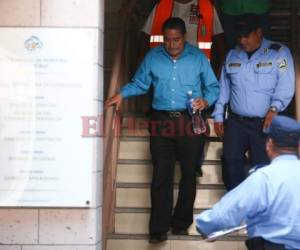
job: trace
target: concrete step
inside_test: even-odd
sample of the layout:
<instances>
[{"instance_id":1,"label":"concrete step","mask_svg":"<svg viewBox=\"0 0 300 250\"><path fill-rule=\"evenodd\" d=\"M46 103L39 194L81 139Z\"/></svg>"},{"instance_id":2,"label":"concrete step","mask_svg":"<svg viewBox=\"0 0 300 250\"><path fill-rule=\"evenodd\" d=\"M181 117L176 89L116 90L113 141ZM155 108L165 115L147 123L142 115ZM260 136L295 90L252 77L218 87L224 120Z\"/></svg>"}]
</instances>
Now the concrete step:
<instances>
[{"instance_id":1,"label":"concrete step","mask_svg":"<svg viewBox=\"0 0 300 250\"><path fill-rule=\"evenodd\" d=\"M119 159L123 160L124 159L134 159L147 160L151 159L149 145L149 138L145 137L125 137L121 139L119 153ZM210 141L206 143L205 158L205 160L219 160L222 153L222 143L218 141Z\"/></svg>"},{"instance_id":2,"label":"concrete step","mask_svg":"<svg viewBox=\"0 0 300 250\"><path fill-rule=\"evenodd\" d=\"M168 236L168 241L158 244L148 244L148 235L119 235L115 234L117 235L112 235L108 241L107 249L110 250L166 250L203 250L247 250L244 243L245 237L229 237L210 243L204 242L200 236Z\"/></svg>"},{"instance_id":3,"label":"concrete step","mask_svg":"<svg viewBox=\"0 0 300 250\"><path fill-rule=\"evenodd\" d=\"M147 234L148 232L148 224L150 216L150 209L140 209L134 208L132 209L117 209L115 215L115 233L120 234ZM199 235L195 227L195 223L193 223L190 227L188 231L189 235ZM232 233L228 236L246 236L246 230L240 230L242 231ZM204 210L195 209L194 212L194 217L198 214L202 212Z\"/></svg>"},{"instance_id":4,"label":"concrete step","mask_svg":"<svg viewBox=\"0 0 300 250\"><path fill-rule=\"evenodd\" d=\"M117 184L116 203L116 208L150 208L150 195L149 184L127 184L129 183L121 184ZM198 185L197 187L196 200L195 198L194 208L199 209L208 208L214 205L226 192L223 185ZM174 185L174 205L176 201L178 196L178 185Z\"/></svg>"},{"instance_id":5,"label":"concrete step","mask_svg":"<svg viewBox=\"0 0 300 250\"><path fill-rule=\"evenodd\" d=\"M152 175L152 166L151 161L145 161L141 160L136 162L128 160L129 161L123 161L123 163L119 161L117 173L117 182L128 183L150 183ZM222 184L221 171L220 161L205 161L202 167L203 176L198 178L197 179L198 184ZM180 163L176 163L175 170L175 175L174 182L178 184L181 174L179 164Z\"/></svg>"}]
</instances>

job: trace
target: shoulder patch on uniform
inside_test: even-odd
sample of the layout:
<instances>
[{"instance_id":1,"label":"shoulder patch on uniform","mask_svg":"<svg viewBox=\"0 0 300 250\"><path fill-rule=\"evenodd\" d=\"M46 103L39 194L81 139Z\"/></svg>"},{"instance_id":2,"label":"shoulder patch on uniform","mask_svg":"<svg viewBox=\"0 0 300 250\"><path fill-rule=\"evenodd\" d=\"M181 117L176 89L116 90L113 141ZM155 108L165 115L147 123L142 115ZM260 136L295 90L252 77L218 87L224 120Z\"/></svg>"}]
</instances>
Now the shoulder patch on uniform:
<instances>
[{"instance_id":1,"label":"shoulder patch on uniform","mask_svg":"<svg viewBox=\"0 0 300 250\"><path fill-rule=\"evenodd\" d=\"M283 58L283 59L278 60L278 67L281 72L285 72L287 70L288 66L288 64L287 59Z\"/></svg>"},{"instance_id":2,"label":"shoulder patch on uniform","mask_svg":"<svg viewBox=\"0 0 300 250\"><path fill-rule=\"evenodd\" d=\"M269 49L272 49L278 52L283 46L280 44L276 43L272 43L269 47Z\"/></svg>"}]
</instances>

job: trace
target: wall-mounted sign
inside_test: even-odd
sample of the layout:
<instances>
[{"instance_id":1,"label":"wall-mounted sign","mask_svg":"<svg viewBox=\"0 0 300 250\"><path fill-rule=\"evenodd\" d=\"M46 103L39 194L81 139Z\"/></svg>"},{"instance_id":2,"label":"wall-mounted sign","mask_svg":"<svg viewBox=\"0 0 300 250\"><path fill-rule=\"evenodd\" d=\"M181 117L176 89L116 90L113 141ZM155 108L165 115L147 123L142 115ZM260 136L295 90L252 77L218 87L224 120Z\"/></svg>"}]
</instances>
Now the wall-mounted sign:
<instances>
[{"instance_id":1,"label":"wall-mounted sign","mask_svg":"<svg viewBox=\"0 0 300 250\"><path fill-rule=\"evenodd\" d=\"M81 137L81 116L98 114L98 104L95 100L97 86L97 30L92 29L24 28L0 28L0 172L0 206L45 207L89 207L92 197L92 175L95 153L95 143L94 139L86 140Z\"/></svg>"}]
</instances>

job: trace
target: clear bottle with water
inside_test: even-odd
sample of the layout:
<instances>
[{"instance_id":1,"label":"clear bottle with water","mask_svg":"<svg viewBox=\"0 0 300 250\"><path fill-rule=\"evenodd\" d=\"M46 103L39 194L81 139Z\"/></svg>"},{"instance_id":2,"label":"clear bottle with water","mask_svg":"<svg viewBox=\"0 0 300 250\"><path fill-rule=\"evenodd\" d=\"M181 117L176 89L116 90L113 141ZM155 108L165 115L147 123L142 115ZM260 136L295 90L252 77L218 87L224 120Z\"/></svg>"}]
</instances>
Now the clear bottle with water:
<instances>
[{"instance_id":1,"label":"clear bottle with water","mask_svg":"<svg viewBox=\"0 0 300 250\"><path fill-rule=\"evenodd\" d=\"M195 99L191 96L193 95L192 91L188 91L187 95L188 95L187 107L188 111L192 118L193 132L196 134L201 134L206 132L206 125L201 113L202 112L198 110L194 110L192 105L194 100Z\"/></svg>"}]
</instances>

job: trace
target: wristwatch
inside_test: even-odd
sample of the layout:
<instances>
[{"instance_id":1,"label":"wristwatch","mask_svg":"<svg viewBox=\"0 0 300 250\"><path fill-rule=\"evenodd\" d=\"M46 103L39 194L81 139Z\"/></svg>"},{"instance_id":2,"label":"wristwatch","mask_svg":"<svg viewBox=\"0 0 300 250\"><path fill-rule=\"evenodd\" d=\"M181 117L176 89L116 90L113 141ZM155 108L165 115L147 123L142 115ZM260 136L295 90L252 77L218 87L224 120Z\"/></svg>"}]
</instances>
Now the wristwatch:
<instances>
[{"instance_id":1,"label":"wristwatch","mask_svg":"<svg viewBox=\"0 0 300 250\"><path fill-rule=\"evenodd\" d=\"M272 106L268 109L272 112L277 113L278 111L278 110L276 106Z\"/></svg>"}]
</instances>

